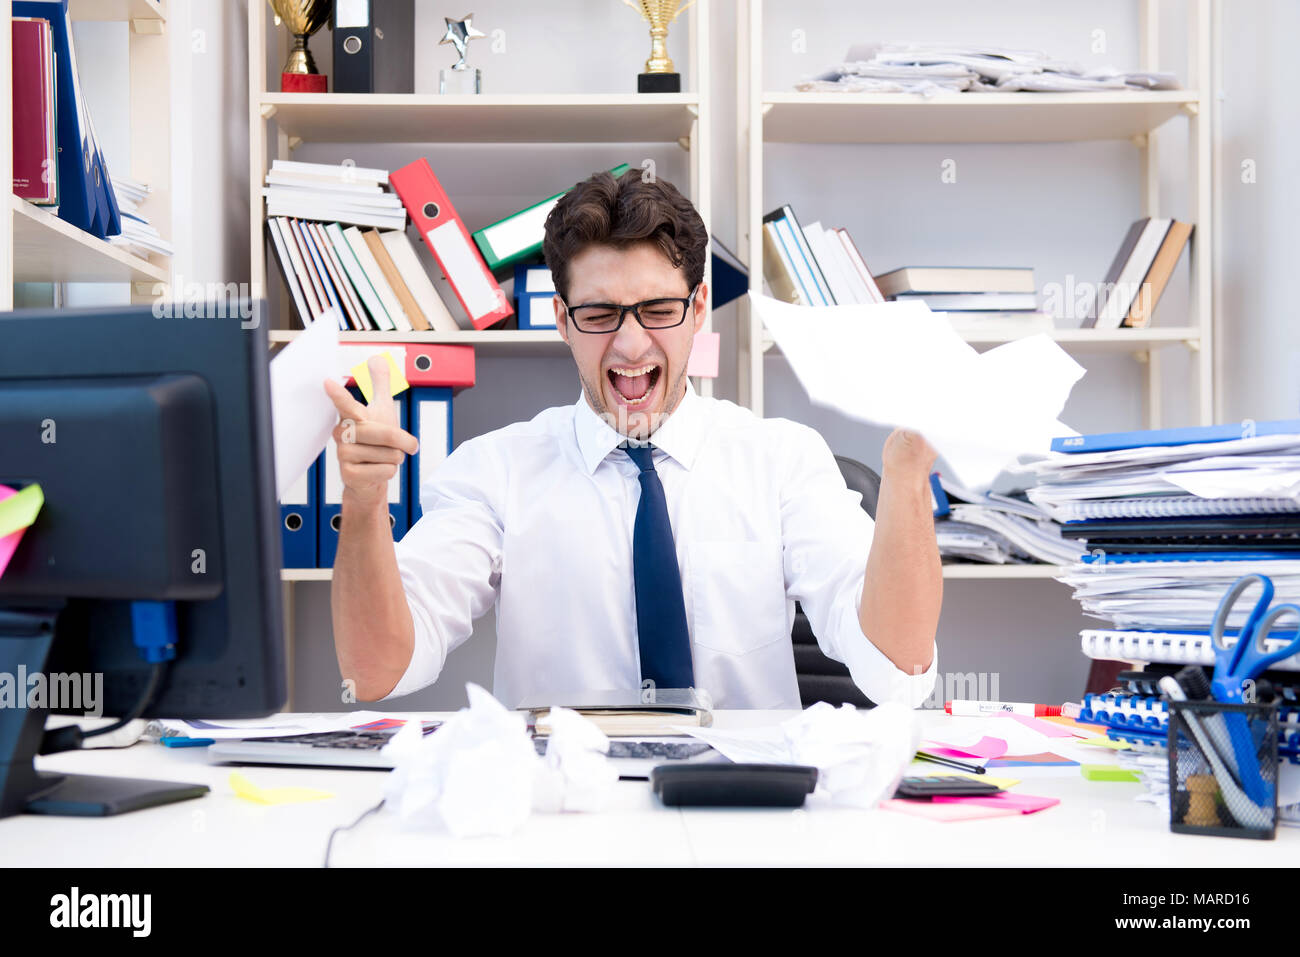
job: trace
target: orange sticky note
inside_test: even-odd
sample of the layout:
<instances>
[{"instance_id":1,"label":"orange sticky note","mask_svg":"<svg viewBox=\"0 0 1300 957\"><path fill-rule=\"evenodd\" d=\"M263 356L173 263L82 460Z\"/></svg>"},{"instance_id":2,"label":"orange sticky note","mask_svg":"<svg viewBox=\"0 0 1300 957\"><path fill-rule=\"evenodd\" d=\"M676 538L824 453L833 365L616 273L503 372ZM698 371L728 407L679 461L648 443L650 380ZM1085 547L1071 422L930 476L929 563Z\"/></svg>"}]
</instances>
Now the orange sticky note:
<instances>
[{"instance_id":1,"label":"orange sticky note","mask_svg":"<svg viewBox=\"0 0 1300 957\"><path fill-rule=\"evenodd\" d=\"M349 373L356 382L367 402L371 402L374 388L367 360L360 363L350 369ZM391 388L391 396L395 397L410 387L406 379L403 372L390 352L379 353L388 362Z\"/></svg>"}]
</instances>

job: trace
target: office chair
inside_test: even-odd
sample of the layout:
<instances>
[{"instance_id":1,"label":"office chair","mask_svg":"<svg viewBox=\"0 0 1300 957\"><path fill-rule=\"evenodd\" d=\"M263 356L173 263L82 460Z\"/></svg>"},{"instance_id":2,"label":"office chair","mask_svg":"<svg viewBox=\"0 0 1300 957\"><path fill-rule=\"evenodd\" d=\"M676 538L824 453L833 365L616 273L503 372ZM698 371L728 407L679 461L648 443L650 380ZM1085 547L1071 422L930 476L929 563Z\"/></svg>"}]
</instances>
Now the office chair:
<instances>
[{"instance_id":1,"label":"office chair","mask_svg":"<svg viewBox=\"0 0 1300 957\"><path fill-rule=\"evenodd\" d=\"M846 666L825 656L818 646L809 621L797 602L792 637L796 671L802 707L806 708L815 702L824 701L836 706L847 703L863 709L875 706L855 685ZM880 476L862 463L837 455L835 459L849 489L861 493L863 509L874 519L880 490Z\"/></svg>"}]
</instances>

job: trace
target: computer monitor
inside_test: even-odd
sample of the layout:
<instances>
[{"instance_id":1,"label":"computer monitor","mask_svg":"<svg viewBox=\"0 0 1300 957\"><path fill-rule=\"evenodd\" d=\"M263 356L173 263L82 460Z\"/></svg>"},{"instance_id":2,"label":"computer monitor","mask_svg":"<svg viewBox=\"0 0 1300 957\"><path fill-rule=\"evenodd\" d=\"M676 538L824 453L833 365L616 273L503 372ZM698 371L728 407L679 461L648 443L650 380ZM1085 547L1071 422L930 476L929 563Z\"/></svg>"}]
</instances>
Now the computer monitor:
<instances>
[{"instance_id":1,"label":"computer monitor","mask_svg":"<svg viewBox=\"0 0 1300 957\"><path fill-rule=\"evenodd\" d=\"M265 329L243 329L238 318L158 318L150 306L120 308L20 311L0 317L0 484L17 490L38 482L45 502L0 576L0 679L27 677L27 698L0 709L0 817L18 813L106 814L196 796L207 788L35 772L47 712L84 713L85 703L50 699L59 686L73 689L76 677L102 675L102 712L114 716L130 715L148 698L140 717L258 718L281 709L287 696L279 579L280 555L269 402L269 370ZM29 694L36 674L46 674L45 700ZM174 660L164 660L173 641Z\"/></svg>"}]
</instances>

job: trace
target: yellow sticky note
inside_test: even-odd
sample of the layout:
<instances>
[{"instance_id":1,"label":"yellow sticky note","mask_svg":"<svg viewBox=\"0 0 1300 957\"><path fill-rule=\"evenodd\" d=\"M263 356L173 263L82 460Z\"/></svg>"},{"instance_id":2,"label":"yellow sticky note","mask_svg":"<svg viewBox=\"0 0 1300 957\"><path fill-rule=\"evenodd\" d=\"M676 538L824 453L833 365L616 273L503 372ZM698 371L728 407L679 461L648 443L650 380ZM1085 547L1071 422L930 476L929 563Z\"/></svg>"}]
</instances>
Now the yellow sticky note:
<instances>
[{"instance_id":1,"label":"yellow sticky note","mask_svg":"<svg viewBox=\"0 0 1300 957\"><path fill-rule=\"evenodd\" d=\"M1130 749L1131 745L1126 742L1113 740L1106 737L1091 737L1076 741L1075 744L1084 745L1088 745L1115 750L1123 750Z\"/></svg>"},{"instance_id":2,"label":"yellow sticky note","mask_svg":"<svg viewBox=\"0 0 1300 957\"><path fill-rule=\"evenodd\" d=\"M333 798L333 793L316 789L301 787L262 788L256 785L246 777L238 772L231 772L229 779L230 786L237 796L251 802L266 805L273 805L297 803Z\"/></svg>"},{"instance_id":3,"label":"yellow sticky note","mask_svg":"<svg viewBox=\"0 0 1300 957\"><path fill-rule=\"evenodd\" d=\"M34 522L44 502L43 493L39 484L32 484L0 500L0 539L15 532L28 527Z\"/></svg>"},{"instance_id":4,"label":"yellow sticky note","mask_svg":"<svg viewBox=\"0 0 1300 957\"><path fill-rule=\"evenodd\" d=\"M391 388L391 396L395 397L410 387L405 377L403 370L398 366L391 352L386 351L380 354L388 362ZM367 402L371 402L374 389L367 360L351 368L349 372L356 382Z\"/></svg>"}]
</instances>

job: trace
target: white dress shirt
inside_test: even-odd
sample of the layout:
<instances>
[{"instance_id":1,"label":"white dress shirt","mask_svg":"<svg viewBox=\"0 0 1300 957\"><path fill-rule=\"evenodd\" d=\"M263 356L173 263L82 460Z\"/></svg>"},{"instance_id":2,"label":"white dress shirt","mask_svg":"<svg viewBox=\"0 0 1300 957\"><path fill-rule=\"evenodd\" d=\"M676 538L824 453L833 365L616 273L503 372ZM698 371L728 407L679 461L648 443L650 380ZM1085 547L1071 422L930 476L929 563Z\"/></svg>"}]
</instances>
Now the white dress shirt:
<instances>
[{"instance_id":1,"label":"white dress shirt","mask_svg":"<svg viewBox=\"0 0 1300 957\"><path fill-rule=\"evenodd\" d=\"M637 689L641 685L632 557L633 529L640 493L637 468L620 445L624 440L579 397L575 405L544 410L533 419L467 440L425 479L420 490L423 516L396 546L397 561L414 624L414 650L406 672L388 697L410 693L436 681L449 652L469 638L473 622L495 603L497 628L494 695L509 708L538 695L568 691ZM696 681L719 709L798 709L800 705L791 638L795 599L800 601L824 654L847 665L855 683L874 702L897 700L916 707L930 694L936 673L937 653L926 672L910 676L896 667L860 630L858 610L874 524L844 481L824 438L807 426L783 419L762 419L731 402L699 397L688 384L683 401L652 435L654 462L664 488L680 568Z\"/></svg>"}]
</instances>

